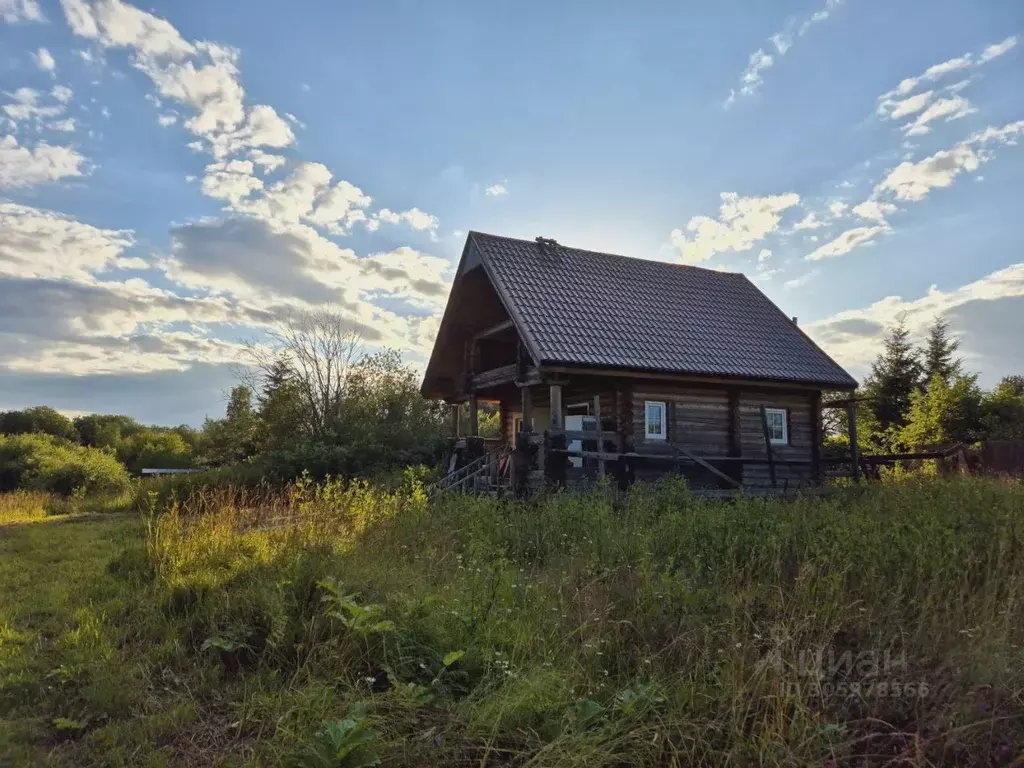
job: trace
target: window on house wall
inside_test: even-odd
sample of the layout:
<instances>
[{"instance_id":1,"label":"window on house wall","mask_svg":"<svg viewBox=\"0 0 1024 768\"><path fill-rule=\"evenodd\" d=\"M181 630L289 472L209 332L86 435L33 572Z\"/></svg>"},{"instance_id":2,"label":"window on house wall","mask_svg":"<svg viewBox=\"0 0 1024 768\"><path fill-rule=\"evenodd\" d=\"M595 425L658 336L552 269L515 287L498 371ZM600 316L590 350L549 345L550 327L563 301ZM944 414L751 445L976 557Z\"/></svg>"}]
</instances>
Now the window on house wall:
<instances>
[{"instance_id":1,"label":"window on house wall","mask_svg":"<svg viewBox=\"0 0 1024 768\"><path fill-rule=\"evenodd\" d=\"M789 444L787 410L778 408L765 408L765 417L770 443L774 445Z\"/></svg>"},{"instance_id":2,"label":"window on house wall","mask_svg":"<svg viewBox=\"0 0 1024 768\"><path fill-rule=\"evenodd\" d=\"M649 440L667 440L666 407L665 402L655 401L645 401L645 437Z\"/></svg>"}]
</instances>

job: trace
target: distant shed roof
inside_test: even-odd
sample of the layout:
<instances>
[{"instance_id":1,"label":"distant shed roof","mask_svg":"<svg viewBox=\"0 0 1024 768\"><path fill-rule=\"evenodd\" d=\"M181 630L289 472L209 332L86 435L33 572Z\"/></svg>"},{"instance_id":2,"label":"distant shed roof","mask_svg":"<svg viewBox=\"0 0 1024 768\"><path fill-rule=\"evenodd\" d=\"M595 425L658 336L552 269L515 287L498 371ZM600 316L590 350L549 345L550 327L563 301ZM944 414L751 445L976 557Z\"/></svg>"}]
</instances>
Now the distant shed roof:
<instances>
[{"instance_id":1,"label":"distant shed roof","mask_svg":"<svg viewBox=\"0 0 1024 768\"><path fill-rule=\"evenodd\" d=\"M463 269L480 261L537 365L579 366L806 383L839 389L856 388L856 381L813 342L744 275L571 248L551 241L528 241L470 231L463 259Z\"/></svg>"}]
</instances>

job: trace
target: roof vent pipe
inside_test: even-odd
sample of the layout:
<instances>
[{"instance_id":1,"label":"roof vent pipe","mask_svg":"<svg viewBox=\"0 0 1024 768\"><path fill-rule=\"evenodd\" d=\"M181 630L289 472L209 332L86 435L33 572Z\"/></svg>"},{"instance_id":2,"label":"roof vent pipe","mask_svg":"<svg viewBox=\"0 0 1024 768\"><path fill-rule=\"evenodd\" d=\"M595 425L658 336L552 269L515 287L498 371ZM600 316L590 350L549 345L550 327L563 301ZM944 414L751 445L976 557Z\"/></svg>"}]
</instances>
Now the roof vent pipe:
<instances>
[{"instance_id":1,"label":"roof vent pipe","mask_svg":"<svg viewBox=\"0 0 1024 768\"><path fill-rule=\"evenodd\" d=\"M792 316L792 318L791 319L793 324L796 325L798 324L798 320L797 316Z\"/></svg>"}]
</instances>

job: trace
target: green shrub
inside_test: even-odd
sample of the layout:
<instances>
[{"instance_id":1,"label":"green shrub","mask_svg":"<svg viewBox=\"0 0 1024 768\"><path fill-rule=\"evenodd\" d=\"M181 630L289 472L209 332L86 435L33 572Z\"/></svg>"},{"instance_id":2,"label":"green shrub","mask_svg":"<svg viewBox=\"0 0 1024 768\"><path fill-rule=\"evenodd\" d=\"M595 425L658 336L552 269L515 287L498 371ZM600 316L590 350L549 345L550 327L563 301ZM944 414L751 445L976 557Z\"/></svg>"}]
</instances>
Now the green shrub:
<instances>
[{"instance_id":1,"label":"green shrub","mask_svg":"<svg viewBox=\"0 0 1024 768\"><path fill-rule=\"evenodd\" d=\"M6 491L22 489L69 495L119 494L129 490L131 479L126 469L115 457L101 450L79 446L45 434L24 434L20 435L0 435L0 490Z\"/></svg>"}]
</instances>

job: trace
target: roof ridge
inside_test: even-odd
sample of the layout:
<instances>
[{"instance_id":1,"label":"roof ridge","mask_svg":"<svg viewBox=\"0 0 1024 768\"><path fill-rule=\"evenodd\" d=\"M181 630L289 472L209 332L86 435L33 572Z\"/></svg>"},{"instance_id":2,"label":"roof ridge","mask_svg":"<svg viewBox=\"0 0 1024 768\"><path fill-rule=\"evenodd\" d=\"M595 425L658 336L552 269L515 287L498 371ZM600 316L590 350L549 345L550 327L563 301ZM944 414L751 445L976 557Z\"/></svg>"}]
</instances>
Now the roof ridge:
<instances>
[{"instance_id":1,"label":"roof ridge","mask_svg":"<svg viewBox=\"0 0 1024 768\"><path fill-rule=\"evenodd\" d=\"M562 249L592 256L614 259L619 259L665 266L666 267L691 269L716 274L744 276L744 273L737 271L729 271L677 262L670 262L654 259L602 251L598 251L567 245L556 240L553 245ZM533 240L483 232L476 230L471 230L467 233L468 237L479 236L514 242L533 246L537 246L537 240ZM552 246L551 242L545 245Z\"/></svg>"}]
</instances>

